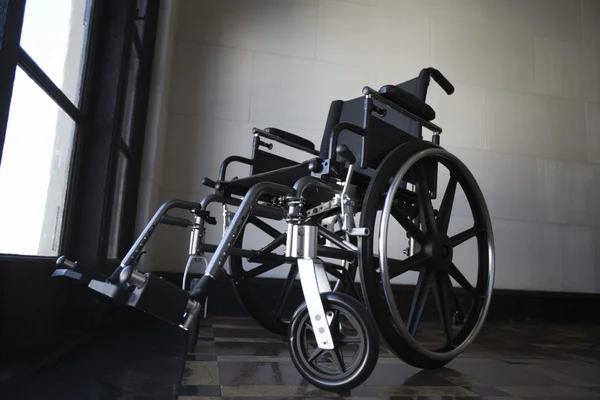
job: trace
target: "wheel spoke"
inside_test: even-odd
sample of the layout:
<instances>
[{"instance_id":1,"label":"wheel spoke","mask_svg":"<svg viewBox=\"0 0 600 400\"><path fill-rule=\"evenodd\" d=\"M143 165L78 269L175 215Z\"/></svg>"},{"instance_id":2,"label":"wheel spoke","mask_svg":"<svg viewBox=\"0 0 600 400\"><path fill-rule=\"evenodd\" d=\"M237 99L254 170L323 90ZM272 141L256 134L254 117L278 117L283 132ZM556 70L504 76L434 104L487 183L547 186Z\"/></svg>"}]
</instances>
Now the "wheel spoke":
<instances>
[{"instance_id":1,"label":"wheel spoke","mask_svg":"<svg viewBox=\"0 0 600 400\"><path fill-rule=\"evenodd\" d=\"M412 302L408 319L408 329L410 334L414 337L417 331L431 286L435 276L435 271L427 269L423 269L419 275Z\"/></svg>"},{"instance_id":2,"label":"wheel spoke","mask_svg":"<svg viewBox=\"0 0 600 400\"><path fill-rule=\"evenodd\" d=\"M389 274L389 278L392 279L408 271L417 269L429 259L430 257L421 251L403 260L398 260L392 264L388 262Z\"/></svg>"},{"instance_id":3,"label":"wheel spoke","mask_svg":"<svg viewBox=\"0 0 600 400\"><path fill-rule=\"evenodd\" d=\"M340 348L338 347L337 347L330 351L332 355L335 362L340 369L342 373L346 372L345 364L344 362L342 353Z\"/></svg>"},{"instance_id":4,"label":"wheel spoke","mask_svg":"<svg viewBox=\"0 0 600 400\"><path fill-rule=\"evenodd\" d=\"M340 343L345 345L352 344L357 344L361 343L361 341L360 337L356 336L344 336L339 339L339 341Z\"/></svg>"},{"instance_id":5,"label":"wheel spoke","mask_svg":"<svg viewBox=\"0 0 600 400\"><path fill-rule=\"evenodd\" d=\"M437 273L435 279L435 291L434 291L438 313L445 334L447 346L451 346L453 338L452 325L452 316L450 310L450 299L449 286L451 283L447 274L443 273Z\"/></svg>"},{"instance_id":6,"label":"wheel spoke","mask_svg":"<svg viewBox=\"0 0 600 400\"><path fill-rule=\"evenodd\" d=\"M451 237L450 240L453 247L455 247L474 237L475 237L478 232L478 230L474 227L471 228L466 230L462 232Z\"/></svg>"},{"instance_id":7,"label":"wheel spoke","mask_svg":"<svg viewBox=\"0 0 600 400\"><path fill-rule=\"evenodd\" d=\"M244 272L244 278L247 280L255 278L257 276L276 268L285 263L282 261L280 262L271 262L262 264L250 270Z\"/></svg>"},{"instance_id":8,"label":"wheel spoke","mask_svg":"<svg viewBox=\"0 0 600 400\"><path fill-rule=\"evenodd\" d=\"M310 363L314 362L317 358L323 354L325 350L320 348L317 348L309 357L307 361Z\"/></svg>"},{"instance_id":9,"label":"wheel spoke","mask_svg":"<svg viewBox=\"0 0 600 400\"><path fill-rule=\"evenodd\" d=\"M449 278L449 291L454 303L455 310L457 314L464 317L464 313L461 306L458 296L454 287Z\"/></svg>"},{"instance_id":10,"label":"wheel spoke","mask_svg":"<svg viewBox=\"0 0 600 400\"><path fill-rule=\"evenodd\" d=\"M437 219L437 227L440 232L447 233L449 225L451 214L452 209L455 196L457 184L457 180L455 177L451 176L449 181L440 206L439 213Z\"/></svg>"},{"instance_id":11,"label":"wheel spoke","mask_svg":"<svg viewBox=\"0 0 600 400\"><path fill-rule=\"evenodd\" d=\"M419 229L412 221L401 212L399 206L392 206L392 213L393 217L397 220L410 237L411 237L419 243L425 243L425 236L424 232Z\"/></svg>"},{"instance_id":12,"label":"wheel spoke","mask_svg":"<svg viewBox=\"0 0 600 400\"><path fill-rule=\"evenodd\" d=\"M278 237L270 243L258 251L259 254L270 253L286 242L287 235L288 234L284 233Z\"/></svg>"},{"instance_id":13,"label":"wheel spoke","mask_svg":"<svg viewBox=\"0 0 600 400\"><path fill-rule=\"evenodd\" d=\"M279 231L267 223L255 216L251 216L248 222L254 225L261 230L267 234L275 239L276 239L282 234Z\"/></svg>"},{"instance_id":14,"label":"wheel spoke","mask_svg":"<svg viewBox=\"0 0 600 400\"><path fill-rule=\"evenodd\" d=\"M449 270L449 275L463 288L472 295L477 297L477 291L470 283L462 273L461 273L454 263Z\"/></svg>"},{"instance_id":15,"label":"wheel spoke","mask_svg":"<svg viewBox=\"0 0 600 400\"><path fill-rule=\"evenodd\" d=\"M425 225L427 232L433 232L437 231L437 228L431 200L431 196L426 181L426 172L422 162L417 165L418 170L417 173L418 177L417 190L417 198L420 211L422 214L422 219Z\"/></svg>"},{"instance_id":16,"label":"wheel spoke","mask_svg":"<svg viewBox=\"0 0 600 400\"><path fill-rule=\"evenodd\" d=\"M298 274L298 268L297 264L292 264L289 271L285 282L281 292L276 303L276 307L273 316L275 320L279 320L282 312L292 288L295 280Z\"/></svg>"}]
</instances>

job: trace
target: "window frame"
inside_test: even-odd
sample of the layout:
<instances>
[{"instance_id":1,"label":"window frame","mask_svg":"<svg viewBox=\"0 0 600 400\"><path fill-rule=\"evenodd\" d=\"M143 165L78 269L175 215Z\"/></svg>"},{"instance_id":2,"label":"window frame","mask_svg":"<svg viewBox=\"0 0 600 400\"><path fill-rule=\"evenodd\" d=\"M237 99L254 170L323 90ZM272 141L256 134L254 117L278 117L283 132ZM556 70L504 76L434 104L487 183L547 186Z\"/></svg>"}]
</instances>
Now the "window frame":
<instances>
[{"instance_id":1,"label":"window frame","mask_svg":"<svg viewBox=\"0 0 600 400\"><path fill-rule=\"evenodd\" d=\"M160 4L158 0L146 0L142 34L138 34L138 2L134 0L91 0L91 8L86 11L89 25L86 42L78 104L74 104L56 85L20 45L26 0L0 0L0 111L0 164L5 139L15 74L18 66L63 110L74 120L75 127L71 166L68 178L62 227L60 234L59 254L77 260L85 267L102 271L107 270L117 261L107 259L114 193L118 184L117 177L118 158L122 148L122 126L124 122L130 58L130 51L140 50L133 103L126 178L122 202L123 206L119 224L118 256L122 256L133 239L151 78ZM52 256L0 254L0 261L13 261L20 265L29 260L36 263L43 259L52 260L56 258Z\"/></svg>"}]
</instances>

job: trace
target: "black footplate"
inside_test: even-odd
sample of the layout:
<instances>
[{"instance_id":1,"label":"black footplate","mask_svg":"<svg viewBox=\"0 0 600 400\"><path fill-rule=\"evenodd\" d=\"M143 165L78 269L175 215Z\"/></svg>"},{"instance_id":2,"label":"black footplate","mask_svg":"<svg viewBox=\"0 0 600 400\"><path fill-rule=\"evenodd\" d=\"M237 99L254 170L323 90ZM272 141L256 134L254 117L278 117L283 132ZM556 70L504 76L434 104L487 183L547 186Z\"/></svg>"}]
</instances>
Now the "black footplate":
<instances>
[{"instance_id":1,"label":"black footplate","mask_svg":"<svg viewBox=\"0 0 600 400\"><path fill-rule=\"evenodd\" d=\"M75 280L85 285L90 289L121 304L132 307L172 324L188 329L190 313L198 314L200 305L190 299L189 292L162 278L149 273L142 274L138 272L138 280L135 285L127 283L118 282L114 284L107 281L107 277L95 271L83 268L76 262L71 262L62 256L57 261L58 268L53 272L52 277L61 277Z\"/></svg>"}]
</instances>

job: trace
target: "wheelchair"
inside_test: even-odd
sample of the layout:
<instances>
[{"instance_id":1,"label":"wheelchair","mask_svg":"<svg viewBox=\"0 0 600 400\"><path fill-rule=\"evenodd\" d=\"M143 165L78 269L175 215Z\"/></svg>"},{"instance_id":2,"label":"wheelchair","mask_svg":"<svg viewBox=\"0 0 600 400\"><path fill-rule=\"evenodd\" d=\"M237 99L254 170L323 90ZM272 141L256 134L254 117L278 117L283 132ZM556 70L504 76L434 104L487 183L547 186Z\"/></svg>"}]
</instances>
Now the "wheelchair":
<instances>
[{"instance_id":1,"label":"wheelchair","mask_svg":"<svg viewBox=\"0 0 600 400\"><path fill-rule=\"evenodd\" d=\"M360 98L332 101L319 151L310 140L276 128L253 129L252 157L231 156L223 161L217 180L206 178L202 182L215 191L198 202L173 199L161 205L115 271L103 278L61 255L53 276L78 280L97 293L190 331L190 348L195 345L199 323L213 282L221 276L231 278L236 294L248 313L267 330L286 336L292 361L302 376L317 388L334 391L353 389L367 379L377 363L382 339L394 354L412 366L425 369L442 367L464 351L476 338L484 322L490 304L494 278L494 242L490 216L482 192L468 167L440 145L441 128L432 122L436 112L424 101L432 78L449 95L455 89L439 70L425 67L415 78L397 85L386 85L377 90L364 86ZM201 278L193 280L187 289L185 279L182 288L138 267L142 251L159 224L190 228L190 259L212 253ZM206 243L206 225L216 225L217 220L207 208L215 202L223 208L223 234L219 244ZM254 284L277 268L283 268L276 298L266 298ZM272 153L273 142L309 153L309 160L299 163ZM251 173L246 177L226 179L227 168L233 163L248 164ZM298 284L305 301L289 306L290 293ZM437 316L435 326L420 322L428 313ZM172 209L190 212L188 219L168 214ZM250 250L246 240L267 242ZM432 131L431 141L423 139L422 128ZM429 297L434 298L433 312L427 306ZM417 282L406 286L408 274ZM412 296L404 288L414 286ZM469 252L460 248L470 242ZM249 233L251 228L263 234ZM434 330L439 337L432 341Z\"/></svg>"}]
</instances>

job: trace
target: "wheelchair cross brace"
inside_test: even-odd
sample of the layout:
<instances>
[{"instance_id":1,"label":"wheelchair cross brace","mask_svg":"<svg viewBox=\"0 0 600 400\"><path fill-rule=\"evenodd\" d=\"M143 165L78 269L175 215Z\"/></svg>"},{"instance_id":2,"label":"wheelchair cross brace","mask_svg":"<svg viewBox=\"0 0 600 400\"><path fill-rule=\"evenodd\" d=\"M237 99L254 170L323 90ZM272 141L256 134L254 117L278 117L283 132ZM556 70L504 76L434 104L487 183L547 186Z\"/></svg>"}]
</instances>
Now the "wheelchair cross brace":
<instances>
[{"instance_id":1,"label":"wheelchair cross brace","mask_svg":"<svg viewBox=\"0 0 600 400\"><path fill-rule=\"evenodd\" d=\"M223 271L223 266L230 255L235 255L259 262L294 262L298 265L301 285L319 348L332 350L334 345L329 326L333 316L326 315L320 294L331 291L324 263L318 257L328 257L352 262L356 260L357 247L341 239L323 227L315 225L304 210L303 192L310 187L326 190L339 197L342 193L350 200L347 190L327 184L315 177L303 177L292 187L270 182L262 182L253 186L242 200L217 194L208 195L199 203L170 199L159 208L115 271L105 281L95 276L91 279L85 279L85 272L77 264L61 256L57 261L57 266L64 268L55 270L53 276L68 277L86 283L89 288L103 295L177 325L187 330L196 320L208 295L211 284ZM150 273L143 273L136 269L143 249L159 224L191 228L190 255L201 255L206 251L214 253L201 279L188 291ZM257 216L277 220L286 219L288 224L287 233L274 238L273 243L260 250L246 250L234 247L240 233L248 221L253 223ZM229 222L218 246L204 243L205 223L216 224L216 220L207 211L208 206L215 202L239 207ZM188 210L194 215L194 222L168 215L172 209ZM274 243L283 244L285 239L286 255L279 255L271 252L277 247ZM343 213L352 212L347 217L354 219L353 211L342 207L342 202L338 201L331 207L343 209ZM318 245L319 235L339 248ZM273 205L258 204L266 196L274 198ZM271 226L265 223L264 230Z\"/></svg>"}]
</instances>

